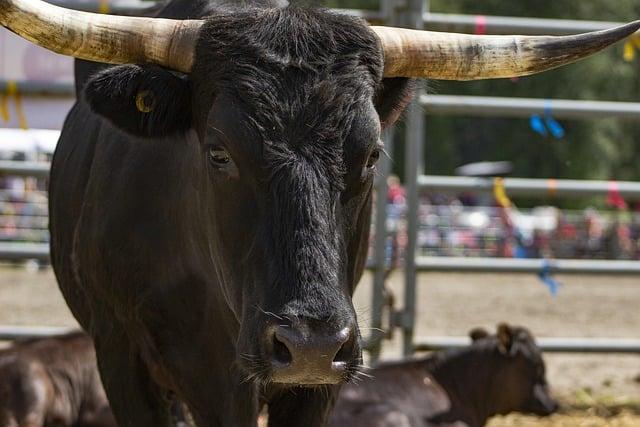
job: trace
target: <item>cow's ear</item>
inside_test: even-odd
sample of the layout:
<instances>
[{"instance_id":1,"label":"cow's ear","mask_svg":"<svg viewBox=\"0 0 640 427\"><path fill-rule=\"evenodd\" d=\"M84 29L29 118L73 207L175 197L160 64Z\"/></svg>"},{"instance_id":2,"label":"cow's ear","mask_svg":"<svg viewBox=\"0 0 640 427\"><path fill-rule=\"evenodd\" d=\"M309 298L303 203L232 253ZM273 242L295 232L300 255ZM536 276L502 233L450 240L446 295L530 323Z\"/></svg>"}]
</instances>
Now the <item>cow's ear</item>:
<instances>
[{"instance_id":1,"label":"cow's ear","mask_svg":"<svg viewBox=\"0 0 640 427\"><path fill-rule=\"evenodd\" d=\"M94 75L87 82L84 89L84 97L92 110L107 119L120 129L136 136L151 137L165 136L185 132L192 127L191 89L188 76L175 74L155 65L123 65L109 68Z\"/></svg>"},{"instance_id":2,"label":"cow's ear","mask_svg":"<svg viewBox=\"0 0 640 427\"><path fill-rule=\"evenodd\" d=\"M384 78L379 87L374 101L380 120L383 129L387 128L396 122L404 110L411 101L416 88L416 80L405 78Z\"/></svg>"},{"instance_id":3,"label":"cow's ear","mask_svg":"<svg viewBox=\"0 0 640 427\"><path fill-rule=\"evenodd\" d=\"M470 331L469 333L470 339L474 342L480 339L485 338L489 336L489 334L487 330L479 327L480 328L475 328Z\"/></svg>"},{"instance_id":4,"label":"cow's ear","mask_svg":"<svg viewBox=\"0 0 640 427\"><path fill-rule=\"evenodd\" d=\"M512 328L508 324L504 323L500 323L497 329L498 347L500 352L504 354L510 354L513 346L514 340L514 332Z\"/></svg>"}]
</instances>

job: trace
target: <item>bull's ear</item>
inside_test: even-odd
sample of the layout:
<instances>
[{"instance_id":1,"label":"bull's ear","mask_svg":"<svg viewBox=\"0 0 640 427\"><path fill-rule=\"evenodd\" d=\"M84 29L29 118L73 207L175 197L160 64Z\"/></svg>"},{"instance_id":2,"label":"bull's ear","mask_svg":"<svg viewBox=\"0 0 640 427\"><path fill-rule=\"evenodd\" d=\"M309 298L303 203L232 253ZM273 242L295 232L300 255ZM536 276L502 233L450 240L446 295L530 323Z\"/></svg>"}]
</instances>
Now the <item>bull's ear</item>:
<instances>
[{"instance_id":1,"label":"bull's ear","mask_svg":"<svg viewBox=\"0 0 640 427\"><path fill-rule=\"evenodd\" d=\"M490 335L489 334L487 330L479 327L480 328L475 328L470 331L469 334L470 337L473 342L486 337Z\"/></svg>"},{"instance_id":2,"label":"bull's ear","mask_svg":"<svg viewBox=\"0 0 640 427\"><path fill-rule=\"evenodd\" d=\"M374 101L380 120L383 130L394 124L398 119L411 100L415 91L416 81L412 79L404 78L384 78L379 87Z\"/></svg>"},{"instance_id":3,"label":"bull's ear","mask_svg":"<svg viewBox=\"0 0 640 427\"><path fill-rule=\"evenodd\" d=\"M178 133L184 133L192 127L192 112L190 83L187 76L175 74L157 66L151 65L124 65L109 68L94 75L86 83L83 96L93 111L107 119L120 129L136 136L151 137L167 136Z\"/></svg>"},{"instance_id":4,"label":"bull's ear","mask_svg":"<svg viewBox=\"0 0 640 427\"><path fill-rule=\"evenodd\" d=\"M511 353L512 348L514 340L513 330L508 324L504 323L499 323L497 330L498 346L500 353L507 354Z\"/></svg>"}]
</instances>

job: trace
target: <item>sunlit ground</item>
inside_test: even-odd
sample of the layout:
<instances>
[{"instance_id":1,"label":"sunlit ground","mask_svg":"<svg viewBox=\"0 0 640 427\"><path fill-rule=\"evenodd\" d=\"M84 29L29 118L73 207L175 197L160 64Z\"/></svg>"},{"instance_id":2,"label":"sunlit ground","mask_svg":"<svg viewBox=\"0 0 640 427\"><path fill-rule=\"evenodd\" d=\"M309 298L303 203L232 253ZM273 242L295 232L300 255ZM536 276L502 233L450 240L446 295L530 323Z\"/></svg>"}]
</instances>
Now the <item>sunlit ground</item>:
<instances>
[{"instance_id":1,"label":"sunlit ground","mask_svg":"<svg viewBox=\"0 0 640 427\"><path fill-rule=\"evenodd\" d=\"M501 321L527 326L538 336L617 337L638 338L640 332L640 280L636 277L578 276L557 276L563 287L555 299L535 275L447 274L434 273L419 276L417 335L464 335L474 326L493 328ZM640 426L640 355L580 355L554 354L546 356L548 378L554 392L568 408L563 413L544 419L514 415L496 418L490 422L490 427L523 426L626 426ZM27 272L21 267L1 266L0 271L0 325L72 326L76 324L57 289L52 271ZM356 306L365 335L370 313L370 278L365 276L356 296ZM397 332L395 339L384 344L383 358L396 358L400 356L400 343ZM402 304L401 275L395 274L390 282L398 304Z\"/></svg>"}]
</instances>

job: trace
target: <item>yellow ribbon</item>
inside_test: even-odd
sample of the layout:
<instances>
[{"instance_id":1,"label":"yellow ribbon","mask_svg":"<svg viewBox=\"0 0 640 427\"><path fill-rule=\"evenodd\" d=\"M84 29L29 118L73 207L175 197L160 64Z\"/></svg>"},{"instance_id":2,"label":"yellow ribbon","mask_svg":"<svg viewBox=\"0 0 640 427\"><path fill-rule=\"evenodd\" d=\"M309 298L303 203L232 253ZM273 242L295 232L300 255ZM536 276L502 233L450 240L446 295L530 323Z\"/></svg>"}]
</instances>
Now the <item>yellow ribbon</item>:
<instances>
[{"instance_id":1,"label":"yellow ribbon","mask_svg":"<svg viewBox=\"0 0 640 427\"><path fill-rule=\"evenodd\" d=\"M504 208L510 208L512 204L509 198L507 197L504 185L504 180L500 177L496 177L494 180L494 185L493 192L496 202L497 200L498 205Z\"/></svg>"},{"instance_id":2,"label":"yellow ribbon","mask_svg":"<svg viewBox=\"0 0 640 427\"><path fill-rule=\"evenodd\" d=\"M27 122L22 103L21 95L20 95L17 82L13 81L8 81L6 84L6 96L2 96L0 103L0 114L4 122L8 122L10 118L8 103L8 99L12 97L14 98L19 127L24 130L28 129Z\"/></svg>"},{"instance_id":3,"label":"yellow ribbon","mask_svg":"<svg viewBox=\"0 0 640 427\"><path fill-rule=\"evenodd\" d=\"M624 45L623 57L625 61L630 62L634 60L636 56L636 50L640 48L640 36L635 34L628 38Z\"/></svg>"},{"instance_id":4,"label":"yellow ribbon","mask_svg":"<svg viewBox=\"0 0 640 427\"><path fill-rule=\"evenodd\" d=\"M98 9L99 13L104 14L109 14L110 11L109 0L100 0L99 3L99 7Z\"/></svg>"},{"instance_id":5,"label":"yellow ribbon","mask_svg":"<svg viewBox=\"0 0 640 427\"><path fill-rule=\"evenodd\" d=\"M2 117L3 122L8 122L10 118L8 104L8 96L6 96L2 94L0 94L0 117Z\"/></svg>"}]
</instances>

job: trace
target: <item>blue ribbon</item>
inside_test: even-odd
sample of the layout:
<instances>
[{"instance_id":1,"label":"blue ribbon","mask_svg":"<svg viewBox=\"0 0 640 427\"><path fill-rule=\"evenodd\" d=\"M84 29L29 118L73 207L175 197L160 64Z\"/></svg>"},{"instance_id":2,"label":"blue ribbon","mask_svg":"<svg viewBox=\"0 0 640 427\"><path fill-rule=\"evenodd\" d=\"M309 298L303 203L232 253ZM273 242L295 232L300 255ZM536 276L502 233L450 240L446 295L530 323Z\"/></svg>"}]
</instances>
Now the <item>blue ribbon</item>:
<instances>
[{"instance_id":1,"label":"blue ribbon","mask_svg":"<svg viewBox=\"0 0 640 427\"><path fill-rule=\"evenodd\" d=\"M552 296L556 297L562 284L553 278L551 274L551 265L547 259L542 260L542 266L541 270L537 274L539 278L548 288Z\"/></svg>"},{"instance_id":2,"label":"blue ribbon","mask_svg":"<svg viewBox=\"0 0 640 427\"><path fill-rule=\"evenodd\" d=\"M532 115L529 120L530 126L534 131L542 136L547 136L549 131L554 138L559 139L564 138L565 132L561 124L553 118L551 104L550 100L545 101L545 105L543 117L537 114Z\"/></svg>"},{"instance_id":3,"label":"blue ribbon","mask_svg":"<svg viewBox=\"0 0 640 427\"><path fill-rule=\"evenodd\" d=\"M565 132L562 126L553 118L552 111L552 105L550 100L547 100L545 107L545 122L548 128L551 133L556 139L560 139L564 137Z\"/></svg>"},{"instance_id":4,"label":"blue ribbon","mask_svg":"<svg viewBox=\"0 0 640 427\"><path fill-rule=\"evenodd\" d=\"M541 135L547 137L548 133L547 129L544 124L541 117L535 114L530 117L529 123L530 121L530 127L537 133Z\"/></svg>"}]
</instances>

